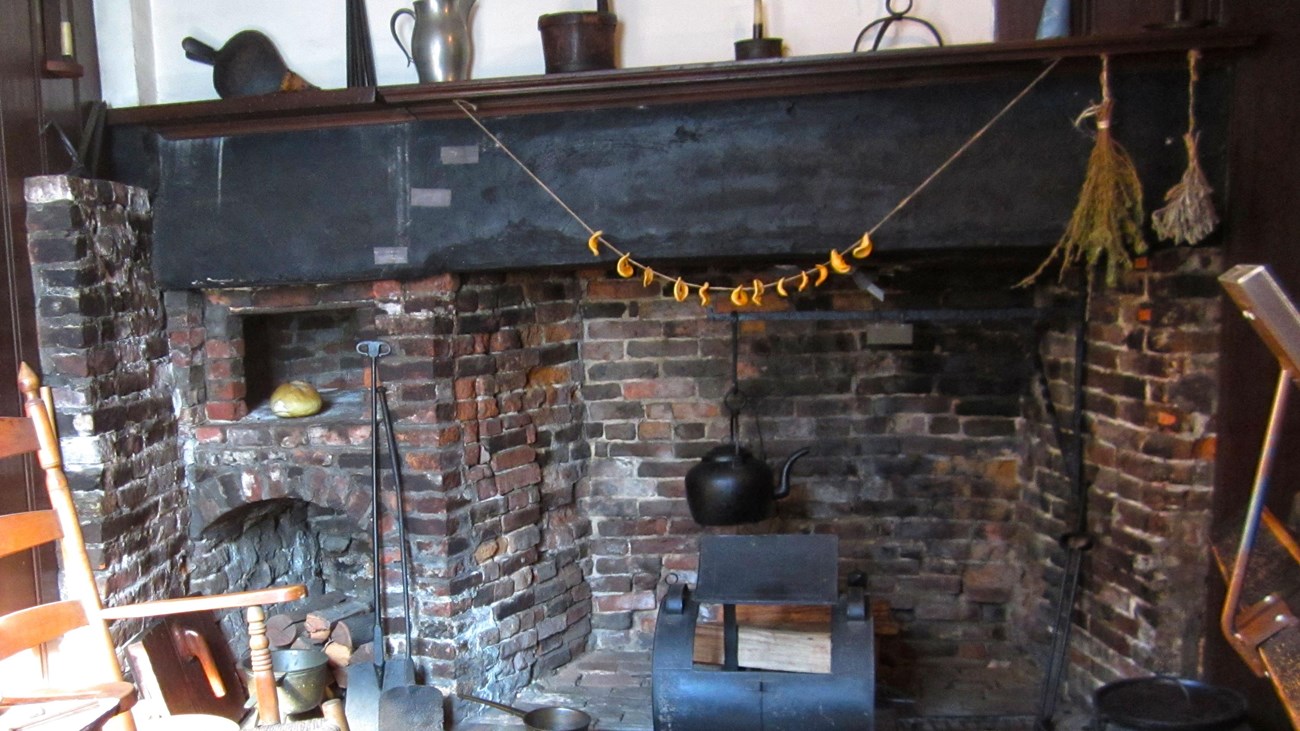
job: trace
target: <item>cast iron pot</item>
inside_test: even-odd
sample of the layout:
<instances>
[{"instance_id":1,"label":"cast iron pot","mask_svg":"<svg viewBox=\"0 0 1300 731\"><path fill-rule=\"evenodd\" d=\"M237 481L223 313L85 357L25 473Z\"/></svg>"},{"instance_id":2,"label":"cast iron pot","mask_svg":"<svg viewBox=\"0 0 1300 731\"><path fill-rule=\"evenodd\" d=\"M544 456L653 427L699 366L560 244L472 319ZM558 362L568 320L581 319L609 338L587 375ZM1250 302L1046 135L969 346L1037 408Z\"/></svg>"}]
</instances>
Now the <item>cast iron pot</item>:
<instances>
[{"instance_id":1,"label":"cast iron pot","mask_svg":"<svg viewBox=\"0 0 1300 731\"><path fill-rule=\"evenodd\" d=\"M1197 681L1164 676L1122 680L1104 685L1095 692L1093 698L1094 711L1102 723L1099 728L1121 728L1139 731L1222 731L1237 727L1245 719L1247 708L1245 699L1234 690L1205 684Z\"/></svg>"}]
</instances>

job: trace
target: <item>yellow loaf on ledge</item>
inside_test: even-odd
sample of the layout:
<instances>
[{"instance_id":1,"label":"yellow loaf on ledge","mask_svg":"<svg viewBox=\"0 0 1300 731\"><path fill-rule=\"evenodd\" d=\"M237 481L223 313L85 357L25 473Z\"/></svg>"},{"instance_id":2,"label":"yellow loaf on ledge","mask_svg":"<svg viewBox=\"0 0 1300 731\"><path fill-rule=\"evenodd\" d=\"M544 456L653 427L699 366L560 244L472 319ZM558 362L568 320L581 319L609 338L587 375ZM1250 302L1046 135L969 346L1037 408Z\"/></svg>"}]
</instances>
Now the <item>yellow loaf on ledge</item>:
<instances>
[{"instance_id":1,"label":"yellow loaf on ledge","mask_svg":"<svg viewBox=\"0 0 1300 731\"><path fill-rule=\"evenodd\" d=\"M322 408L322 399L318 391L310 383L295 380L283 384L277 387L271 395L270 406L273 413L277 416L285 418L292 418L310 416L320 412Z\"/></svg>"}]
</instances>

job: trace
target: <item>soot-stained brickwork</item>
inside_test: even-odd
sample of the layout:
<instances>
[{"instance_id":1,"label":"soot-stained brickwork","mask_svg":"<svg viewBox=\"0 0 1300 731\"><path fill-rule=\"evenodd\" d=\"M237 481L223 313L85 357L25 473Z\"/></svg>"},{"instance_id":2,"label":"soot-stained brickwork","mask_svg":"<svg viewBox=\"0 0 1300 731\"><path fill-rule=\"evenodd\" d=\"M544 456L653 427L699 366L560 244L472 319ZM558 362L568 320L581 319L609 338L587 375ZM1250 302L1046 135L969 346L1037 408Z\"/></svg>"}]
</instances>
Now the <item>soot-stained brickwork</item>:
<instances>
[{"instance_id":1,"label":"soot-stained brickwork","mask_svg":"<svg viewBox=\"0 0 1300 731\"><path fill-rule=\"evenodd\" d=\"M168 381L168 351L161 300L151 272L151 207L146 191L125 185L63 176L30 178L26 184L28 242L37 307L41 373L45 384L52 387L66 469L88 547L106 602L119 603L181 595L184 584L188 552L183 525L187 500L180 481L182 468ZM139 630L139 622L116 622L112 629L120 639Z\"/></svg>"},{"instance_id":2,"label":"soot-stained brickwork","mask_svg":"<svg viewBox=\"0 0 1300 731\"><path fill-rule=\"evenodd\" d=\"M585 647L590 625L590 597L580 566L587 524L576 512L574 494L586 456L577 383L576 286L535 277L440 277L414 281L167 294L170 321L187 453L193 456L186 469L193 500L191 528L198 541L210 543L209 527L225 525L245 505L267 501L307 507L297 524L318 561L290 562L283 578L368 599L370 593L371 449L368 406L369 360L355 351L358 341L379 339L393 349L378 361L399 444L411 561L414 651L437 682L513 690L544 670L561 665ZM253 371L307 380L320 388L327 406L319 415L287 420L270 416L249 387ZM384 581L389 631L401 635L399 550L395 535L395 495L385 446L381 460ZM273 550L284 542L239 540L243 531L217 530L223 546L206 574L222 590L244 573L237 567L271 563L234 559L229 539ZM277 515L275 527L258 533L278 536L286 519Z\"/></svg>"},{"instance_id":3,"label":"soot-stained brickwork","mask_svg":"<svg viewBox=\"0 0 1300 731\"><path fill-rule=\"evenodd\" d=\"M698 537L708 532L832 532L840 538L840 579L862 571L872 598L887 602L901 630L884 662L985 664L1041 659L1065 557L1056 541L1073 519L1072 492L1044 399L1066 418L1072 408L1074 282L1013 289L1037 258L954 252L870 265L885 302L843 277L791 301L768 296L762 312L803 312L801 320L746 320L740 324L741 440L776 463L799 447L813 448L794 470L792 491L768 522L733 528L701 528L691 520L684 498L684 474L706 451L729 438L723 399L731 385L731 322L605 268L161 293L149 270L149 204L142 190L57 176L28 183L29 226L45 379L54 386L71 477L109 600L233 589L284 579L369 597L370 466L366 360L354 351L356 340L381 339L394 348L380 363L400 445L413 559L415 653L429 679L448 688L506 693L588 648L649 649L657 601L669 580L696 581ZM1071 657L1071 687L1080 697L1101 682L1148 672L1196 674L1208 567L1206 535L1213 482L1221 253L1217 249L1160 249L1112 290L1094 290L1088 307L1085 421L1089 525L1097 545L1086 558ZM276 419L262 401L269 385L290 377L312 380L326 396L326 412L299 420ZM1065 314L956 320L920 315L903 324L873 317L883 310L1018 311L1064 305ZM390 598L398 595L395 523L385 517L383 583ZM751 273L716 269L684 274L742 281ZM400 636L400 612L392 608L386 626ZM385 479L385 516L392 516L391 484ZM1036 350L1048 385L1039 387Z\"/></svg>"}]
</instances>

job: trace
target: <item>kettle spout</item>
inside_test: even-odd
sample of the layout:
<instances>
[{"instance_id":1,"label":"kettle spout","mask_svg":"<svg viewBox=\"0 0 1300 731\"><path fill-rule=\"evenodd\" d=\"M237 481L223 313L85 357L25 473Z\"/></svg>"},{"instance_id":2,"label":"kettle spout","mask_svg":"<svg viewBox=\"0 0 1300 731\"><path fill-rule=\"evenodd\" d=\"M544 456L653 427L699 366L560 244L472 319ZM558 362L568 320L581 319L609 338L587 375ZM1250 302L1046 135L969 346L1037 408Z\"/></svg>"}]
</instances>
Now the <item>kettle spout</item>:
<instances>
[{"instance_id":1,"label":"kettle spout","mask_svg":"<svg viewBox=\"0 0 1300 731\"><path fill-rule=\"evenodd\" d=\"M781 469L780 481L775 490L774 497L779 499L788 496L790 488L789 476L795 462L810 452L811 448L805 447L796 451L789 456L784 463Z\"/></svg>"}]
</instances>

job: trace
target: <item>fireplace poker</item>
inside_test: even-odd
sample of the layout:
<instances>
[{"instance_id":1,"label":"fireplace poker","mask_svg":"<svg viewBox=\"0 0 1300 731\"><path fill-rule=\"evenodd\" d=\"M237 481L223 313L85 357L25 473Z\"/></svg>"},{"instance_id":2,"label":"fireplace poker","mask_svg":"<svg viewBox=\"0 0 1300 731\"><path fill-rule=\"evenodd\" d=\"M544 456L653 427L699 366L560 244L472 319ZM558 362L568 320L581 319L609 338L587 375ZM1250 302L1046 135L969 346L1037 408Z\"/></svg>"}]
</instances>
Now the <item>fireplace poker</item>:
<instances>
[{"instance_id":1,"label":"fireplace poker","mask_svg":"<svg viewBox=\"0 0 1300 731\"><path fill-rule=\"evenodd\" d=\"M380 584L382 573L382 555L380 539L380 499L378 414L379 404L379 392L378 359L391 353L391 346L381 341L362 341L356 347L357 352L369 358L369 395L371 442L372 502L372 553L373 563L372 600L374 604L374 639L375 647L373 664L359 663L350 664L347 669L347 692L345 712L351 731L377 731L379 722L380 680L384 670L385 642L381 624L382 610L382 593Z\"/></svg>"},{"instance_id":2,"label":"fireplace poker","mask_svg":"<svg viewBox=\"0 0 1300 731\"><path fill-rule=\"evenodd\" d=\"M1073 493L1075 517L1073 529L1059 537L1059 543L1066 552L1067 562L1058 587L1051 645L1048 655L1035 723L1035 731L1051 731L1054 727L1054 716L1068 655L1074 608L1080 583L1084 553L1092 548L1095 539L1088 531L1088 488L1085 471L1085 388L1087 353L1088 304L1090 299L1085 279L1084 290L1078 296L1076 306L1073 375L1073 406L1069 431L1064 428L1047 386L1046 373L1041 354L1036 350L1034 355L1043 392L1044 405L1052 424L1055 440L1066 468Z\"/></svg>"},{"instance_id":3,"label":"fireplace poker","mask_svg":"<svg viewBox=\"0 0 1300 731\"><path fill-rule=\"evenodd\" d=\"M389 411L385 387L377 384L376 388L380 417L383 423L394 485L396 516L399 543L405 639L404 651L387 660L383 680L384 691L403 685L413 685L415 681L414 664L410 657L410 648L412 640L409 591L408 555L404 521L405 516L400 461L397 449L397 442L393 431L391 415Z\"/></svg>"}]
</instances>

